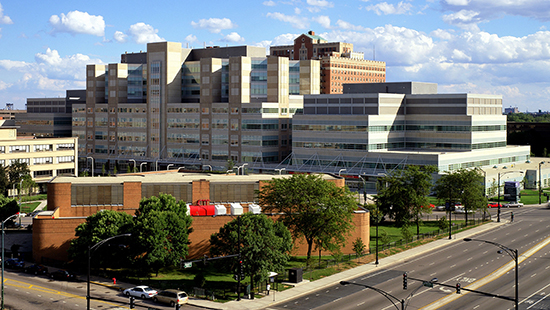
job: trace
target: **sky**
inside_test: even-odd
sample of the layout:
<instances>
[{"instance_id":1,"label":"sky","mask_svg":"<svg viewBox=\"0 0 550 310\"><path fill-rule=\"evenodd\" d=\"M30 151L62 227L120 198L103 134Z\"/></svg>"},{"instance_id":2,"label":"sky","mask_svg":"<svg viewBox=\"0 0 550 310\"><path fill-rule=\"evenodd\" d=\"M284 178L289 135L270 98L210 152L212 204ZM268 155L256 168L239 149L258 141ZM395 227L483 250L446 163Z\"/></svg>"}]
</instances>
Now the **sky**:
<instances>
[{"instance_id":1,"label":"sky","mask_svg":"<svg viewBox=\"0 0 550 310\"><path fill-rule=\"evenodd\" d=\"M147 42L169 41L180 42L186 47L254 45L264 47L291 44L294 38L311 30L330 42L346 42L354 44L354 52L364 52L365 59L387 62L387 82L415 81L437 83L439 93L466 93L503 95L503 107L518 107L520 111L550 111L550 0L333 0L301 0L185 1L101 0L90 1L58 0L32 1L24 0L12 1L0 0L0 109L13 102L16 109L24 109L27 98L64 97L66 89L85 89L85 65L118 63L122 53L145 51Z\"/></svg>"}]
</instances>

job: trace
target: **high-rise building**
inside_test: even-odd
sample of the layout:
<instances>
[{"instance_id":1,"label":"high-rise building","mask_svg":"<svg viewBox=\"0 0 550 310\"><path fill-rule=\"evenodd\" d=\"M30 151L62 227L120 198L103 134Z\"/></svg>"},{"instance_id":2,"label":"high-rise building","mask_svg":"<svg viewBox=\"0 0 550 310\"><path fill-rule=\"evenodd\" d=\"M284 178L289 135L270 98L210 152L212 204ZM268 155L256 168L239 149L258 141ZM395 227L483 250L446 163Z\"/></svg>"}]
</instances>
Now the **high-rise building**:
<instances>
[{"instance_id":1,"label":"high-rise building","mask_svg":"<svg viewBox=\"0 0 550 310\"><path fill-rule=\"evenodd\" d=\"M311 31L306 34L302 34L295 39L293 45L275 46L270 46L270 55L282 57L287 57L292 60L319 60L321 64L320 90L322 94L339 94L343 93L343 85L355 83L380 83L386 81L386 63L381 61L365 60L363 53L353 51L353 44L341 42L329 42Z\"/></svg>"},{"instance_id":2,"label":"high-rise building","mask_svg":"<svg viewBox=\"0 0 550 310\"><path fill-rule=\"evenodd\" d=\"M103 65L87 65L86 104L73 104L73 135L80 137L79 153L83 157L93 157L96 162L95 167L111 171L118 165L118 172L125 168L147 165L146 170L156 170L169 164L226 166L228 162L279 162L291 152L290 122L293 115L303 107L303 94L319 94L320 81L319 60L291 60L285 57L266 57L265 48L246 46L188 49L175 42L148 43L146 52L122 55L122 63Z\"/></svg>"}]
</instances>

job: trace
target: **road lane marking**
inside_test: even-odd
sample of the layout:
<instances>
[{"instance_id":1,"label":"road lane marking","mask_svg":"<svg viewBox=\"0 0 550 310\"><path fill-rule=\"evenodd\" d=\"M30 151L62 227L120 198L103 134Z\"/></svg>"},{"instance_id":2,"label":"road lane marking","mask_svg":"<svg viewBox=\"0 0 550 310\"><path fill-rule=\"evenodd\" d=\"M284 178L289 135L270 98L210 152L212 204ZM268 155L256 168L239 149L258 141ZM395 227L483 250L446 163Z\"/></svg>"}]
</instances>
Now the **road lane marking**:
<instances>
[{"instance_id":1,"label":"road lane marking","mask_svg":"<svg viewBox=\"0 0 550 310\"><path fill-rule=\"evenodd\" d=\"M508 272L515 267L515 261L510 261L498 269L488 275L469 285L466 288L473 290L475 290L497 279ZM441 298L420 309L424 310L428 310L437 309L455 300L472 292L465 291L460 294L451 294ZM550 243L550 236L540 243L534 246L523 254L519 255L518 260L518 265L520 264L542 249Z\"/></svg>"}]
</instances>

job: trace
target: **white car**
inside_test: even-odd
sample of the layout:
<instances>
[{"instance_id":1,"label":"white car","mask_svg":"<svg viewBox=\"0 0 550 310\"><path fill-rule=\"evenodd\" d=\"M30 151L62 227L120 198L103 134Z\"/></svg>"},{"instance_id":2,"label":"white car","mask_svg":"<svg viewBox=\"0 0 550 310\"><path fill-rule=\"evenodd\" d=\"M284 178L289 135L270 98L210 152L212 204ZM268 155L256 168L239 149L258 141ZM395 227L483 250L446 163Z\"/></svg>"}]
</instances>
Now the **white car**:
<instances>
[{"instance_id":1,"label":"white car","mask_svg":"<svg viewBox=\"0 0 550 310\"><path fill-rule=\"evenodd\" d=\"M159 293L155 290L147 286L137 286L135 287L129 288L123 291L123 294L128 297L132 296L135 297L145 299L151 298Z\"/></svg>"}]
</instances>

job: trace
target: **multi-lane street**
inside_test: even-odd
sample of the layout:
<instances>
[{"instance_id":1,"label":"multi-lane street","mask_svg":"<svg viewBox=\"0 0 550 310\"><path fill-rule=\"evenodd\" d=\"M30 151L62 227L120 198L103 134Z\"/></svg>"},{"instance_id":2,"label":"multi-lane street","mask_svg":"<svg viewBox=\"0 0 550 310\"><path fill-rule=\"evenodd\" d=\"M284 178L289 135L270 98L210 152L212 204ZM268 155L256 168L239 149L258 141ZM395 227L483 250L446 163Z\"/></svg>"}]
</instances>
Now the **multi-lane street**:
<instances>
[{"instance_id":1,"label":"multi-lane street","mask_svg":"<svg viewBox=\"0 0 550 310\"><path fill-rule=\"evenodd\" d=\"M43 276L39 276L29 275L14 271L6 270L4 276L4 292L6 309L15 310L61 310L86 309L86 282L79 282L55 281ZM91 300L91 309L128 309L128 298L124 296L119 292L110 288L97 285L91 285L91 296L108 300ZM149 300L144 300L136 299L137 309L172 309L171 307L155 303ZM184 305L180 309L199 309L190 305Z\"/></svg>"},{"instance_id":2,"label":"multi-lane street","mask_svg":"<svg viewBox=\"0 0 550 310\"><path fill-rule=\"evenodd\" d=\"M373 272L348 281L357 284L371 286L388 293L396 298L395 305L386 297L371 289L356 285L343 285L336 283L331 287L269 307L273 309L401 309L400 299L406 300L406 309L514 309L514 302L463 290L457 295L455 287L458 282L463 288L515 298L515 269L514 259L505 253L499 254L500 248L487 243L474 241L469 242L459 241L434 251L429 251L398 265L386 266L381 265ZM550 309L550 298L546 298L550 292L550 254L550 221L550 209L539 207L526 207L518 209L504 209L502 215L502 219L509 219L509 212L513 211L515 215L513 222L470 238L499 243L511 249L517 249L519 253L519 293L520 309ZM410 278L426 280L437 278L438 282L431 288L422 286L422 282L414 281ZM403 291L403 275L406 271L408 275L408 289ZM439 282L453 287L437 285Z\"/></svg>"}]
</instances>

